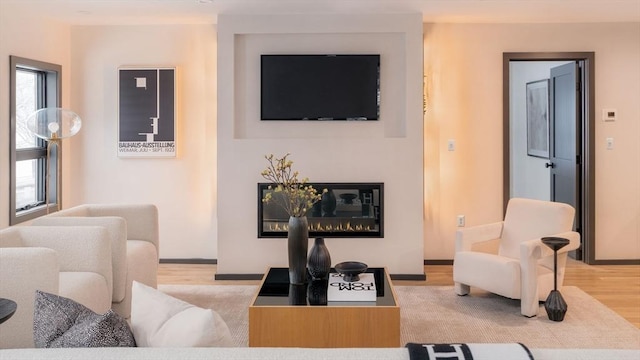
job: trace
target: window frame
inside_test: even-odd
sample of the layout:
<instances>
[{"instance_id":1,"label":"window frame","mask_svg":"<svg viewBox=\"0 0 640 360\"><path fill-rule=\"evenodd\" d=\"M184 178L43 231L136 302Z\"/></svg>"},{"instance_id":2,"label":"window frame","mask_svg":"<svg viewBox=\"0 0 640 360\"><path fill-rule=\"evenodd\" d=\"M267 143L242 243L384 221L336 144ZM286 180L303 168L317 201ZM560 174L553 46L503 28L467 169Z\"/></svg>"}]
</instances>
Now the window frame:
<instances>
[{"instance_id":1,"label":"window frame","mask_svg":"<svg viewBox=\"0 0 640 360\"><path fill-rule=\"evenodd\" d=\"M38 108L53 107L61 107L61 89L62 69L60 65L10 55L10 62L10 189L9 193L10 219L10 226L45 215L50 211L62 208L58 205L62 194L56 194L58 188L57 183L59 178L57 175L61 170L58 159L62 152L58 147L52 147L50 157L50 172L48 188L49 194L49 204L42 204L31 208L18 211L16 204L17 177L16 168L17 161L45 159L38 166L38 181L43 183L47 180L46 171L47 141L38 139L38 148L16 149L16 133L17 129L16 116L17 99L16 94L16 76L18 70L27 70L36 72L38 76ZM46 185L37 190L44 200Z\"/></svg>"}]
</instances>

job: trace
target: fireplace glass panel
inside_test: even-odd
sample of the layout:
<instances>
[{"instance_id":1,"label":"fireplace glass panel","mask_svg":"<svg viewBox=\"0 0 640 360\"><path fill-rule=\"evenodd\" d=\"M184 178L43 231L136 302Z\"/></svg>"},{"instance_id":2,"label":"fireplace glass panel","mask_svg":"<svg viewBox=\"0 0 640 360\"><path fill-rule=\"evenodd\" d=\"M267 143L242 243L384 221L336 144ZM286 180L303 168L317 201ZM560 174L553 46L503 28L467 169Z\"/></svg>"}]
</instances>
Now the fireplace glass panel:
<instances>
[{"instance_id":1,"label":"fireplace glass panel","mask_svg":"<svg viewBox=\"0 0 640 360\"><path fill-rule=\"evenodd\" d=\"M352 237L383 238L383 183L309 183L317 190L319 194L323 194L322 200L316 202L306 215L308 220L310 237ZM258 183L258 238L286 238L289 216L283 207L273 201L265 204L262 200L268 192L272 192L272 197L282 196L269 188L270 183ZM326 188L327 192L323 193Z\"/></svg>"}]
</instances>

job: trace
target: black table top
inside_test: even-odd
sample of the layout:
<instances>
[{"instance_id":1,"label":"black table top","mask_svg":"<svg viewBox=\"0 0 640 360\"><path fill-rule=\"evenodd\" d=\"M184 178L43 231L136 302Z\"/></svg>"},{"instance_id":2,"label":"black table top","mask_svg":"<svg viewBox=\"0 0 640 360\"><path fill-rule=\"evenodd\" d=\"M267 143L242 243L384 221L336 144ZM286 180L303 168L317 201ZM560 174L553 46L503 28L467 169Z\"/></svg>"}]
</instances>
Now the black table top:
<instances>
[{"instance_id":1,"label":"black table top","mask_svg":"<svg viewBox=\"0 0 640 360\"><path fill-rule=\"evenodd\" d=\"M326 291L327 282L310 281L306 284L302 285L290 285L289 281L288 268L270 268L260 289L259 293L252 306L289 306L293 305L302 306L318 305L306 296L319 290L324 300L322 305L329 306L335 305L344 306L362 306L363 302L326 302ZM384 268L370 268L365 272L373 273L376 284L377 297L374 303L368 304L368 306L396 306L395 300ZM321 286L323 289L313 289L317 286ZM292 300L293 295L296 299ZM333 268L330 271L335 272Z\"/></svg>"},{"instance_id":2,"label":"black table top","mask_svg":"<svg viewBox=\"0 0 640 360\"><path fill-rule=\"evenodd\" d=\"M13 301L9 299L1 298L0 299L0 324L4 322L10 318L15 312L17 308L17 304Z\"/></svg>"},{"instance_id":3,"label":"black table top","mask_svg":"<svg viewBox=\"0 0 640 360\"><path fill-rule=\"evenodd\" d=\"M555 251L556 251L569 244L570 242L569 240L565 238L555 237L545 237L541 238L541 240L544 244L548 246Z\"/></svg>"}]
</instances>

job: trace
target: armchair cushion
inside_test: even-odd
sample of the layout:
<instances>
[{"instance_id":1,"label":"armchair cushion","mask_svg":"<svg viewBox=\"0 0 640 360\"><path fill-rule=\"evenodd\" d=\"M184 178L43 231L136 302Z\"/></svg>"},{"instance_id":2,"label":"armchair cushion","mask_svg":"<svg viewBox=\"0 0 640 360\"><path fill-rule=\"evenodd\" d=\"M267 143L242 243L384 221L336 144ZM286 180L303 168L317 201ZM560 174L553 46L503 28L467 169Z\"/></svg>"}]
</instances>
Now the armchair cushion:
<instances>
[{"instance_id":1,"label":"armchair cushion","mask_svg":"<svg viewBox=\"0 0 640 360\"><path fill-rule=\"evenodd\" d=\"M35 298L35 289L40 289L49 292L54 292L58 291L59 273L59 267L57 254L54 250L46 248L29 247L0 248L0 297L14 300L18 304L15 315L0 326L0 349L9 348L23 348L34 347L33 334L33 306ZM0 232L0 240L5 235Z\"/></svg>"},{"instance_id":2,"label":"armchair cushion","mask_svg":"<svg viewBox=\"0 0 640 360\"><path fill-rule=\"evenodd\" d=\"M114 245L112 257L113 271L113 291L111 308L126 318L130 318L131 302L131 285L133 280L138 281L152 287L157 287L157 271L159 259L159 239L158 212L156 206L151 204L84 204L52 213L41 219L34 221L34 225L42 225L49 224L74 226L92 224L105 226L110 231ZM114 221L111 219L118 219L126 225L123 232L120 226L106 226L105 221Z\"/></svg>"},{"instance_id":3,"label":"armchair cushion","mask_svg":"<svg viewBox=\"0 0 640 360\"><path fill-rule=\"evenodd\" d=\"M135 341L130 328L126 320L111 310L101 315L70 299L37 290L35 298L34 325L33 323L35 345L40 348L45 347L104 347L135 346Z\"/></svg>"},{"instance_id":4,"label":"armchair cushion","mask_svg":"<svg viewBox=\"0 0 640 360\"><path fill-rule=\"evenodd\" d=\"M1 348L34 347L33 328L35 291L38 290L70 297L97 312L101 313L109 309L111 303L112 277L110 256L111 252L108 234L104 228L84 226L73 227L43 226L15 226L0 230L0 296L17 301L18 308L13 317L2 324L0 342Z\"/></svg>"},{"instance_id":5,"label":"armchair cushion","mask_svg":"<svg viewBox=\"0 0 640 360\"><path fill-rule=\"evenodd\" d=\"M519 261L509 258L496 255L479 252L464 251L455 253L454 262L458 264L455 270L455 281L466 284L470 284L491 292L515 299L520 298L520 265ZM482 272L477 270L482 268Z\"/></svg>"},{"instance_id":6,"label":"armchair cushion","mask_svg":"<svg viewBox=\"0 0 640 360\"><path fill-rule=\"evenodd\" d=\"M500 255L516 259L520 258L520 243L525 241L568 231L572 229L575 211L570 205L562 203L528 199L514 198L509 201L504 221L499 250Z\"/></svg>"},{"instance_id":7,"label":"armchair cushion","mask_svg":"<svg viewBox=\"0 0 640 360\"><path fill-rule=\"evenodd\" d=\"M123 218L113 216L109 217L89 217L45 216L33 221L31 225L38 226L101 226L105 228L109 234L111 242L112 259L113 289L112 300L115 302L123 301L125 295L127 268L127 224Z\"/></svg>"}]
</instances>

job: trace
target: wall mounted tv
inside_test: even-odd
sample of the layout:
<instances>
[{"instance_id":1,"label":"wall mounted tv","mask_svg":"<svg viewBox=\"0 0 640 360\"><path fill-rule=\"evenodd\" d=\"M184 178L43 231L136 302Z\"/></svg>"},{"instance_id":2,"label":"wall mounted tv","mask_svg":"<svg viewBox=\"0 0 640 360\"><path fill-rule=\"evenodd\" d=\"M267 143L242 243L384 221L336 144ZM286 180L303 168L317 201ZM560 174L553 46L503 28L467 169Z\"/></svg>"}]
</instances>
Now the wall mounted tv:
<instances>
[{"instance_id":1,"label":"wall mounted tv","mask_svg":"<svg viewBox=\"0 0 640 360\"><path fill-rule=\"evenodd\" d=\"M380 93L380 55L261 55L261 120L379 120Z\"/></svg>"}]
</instances>

